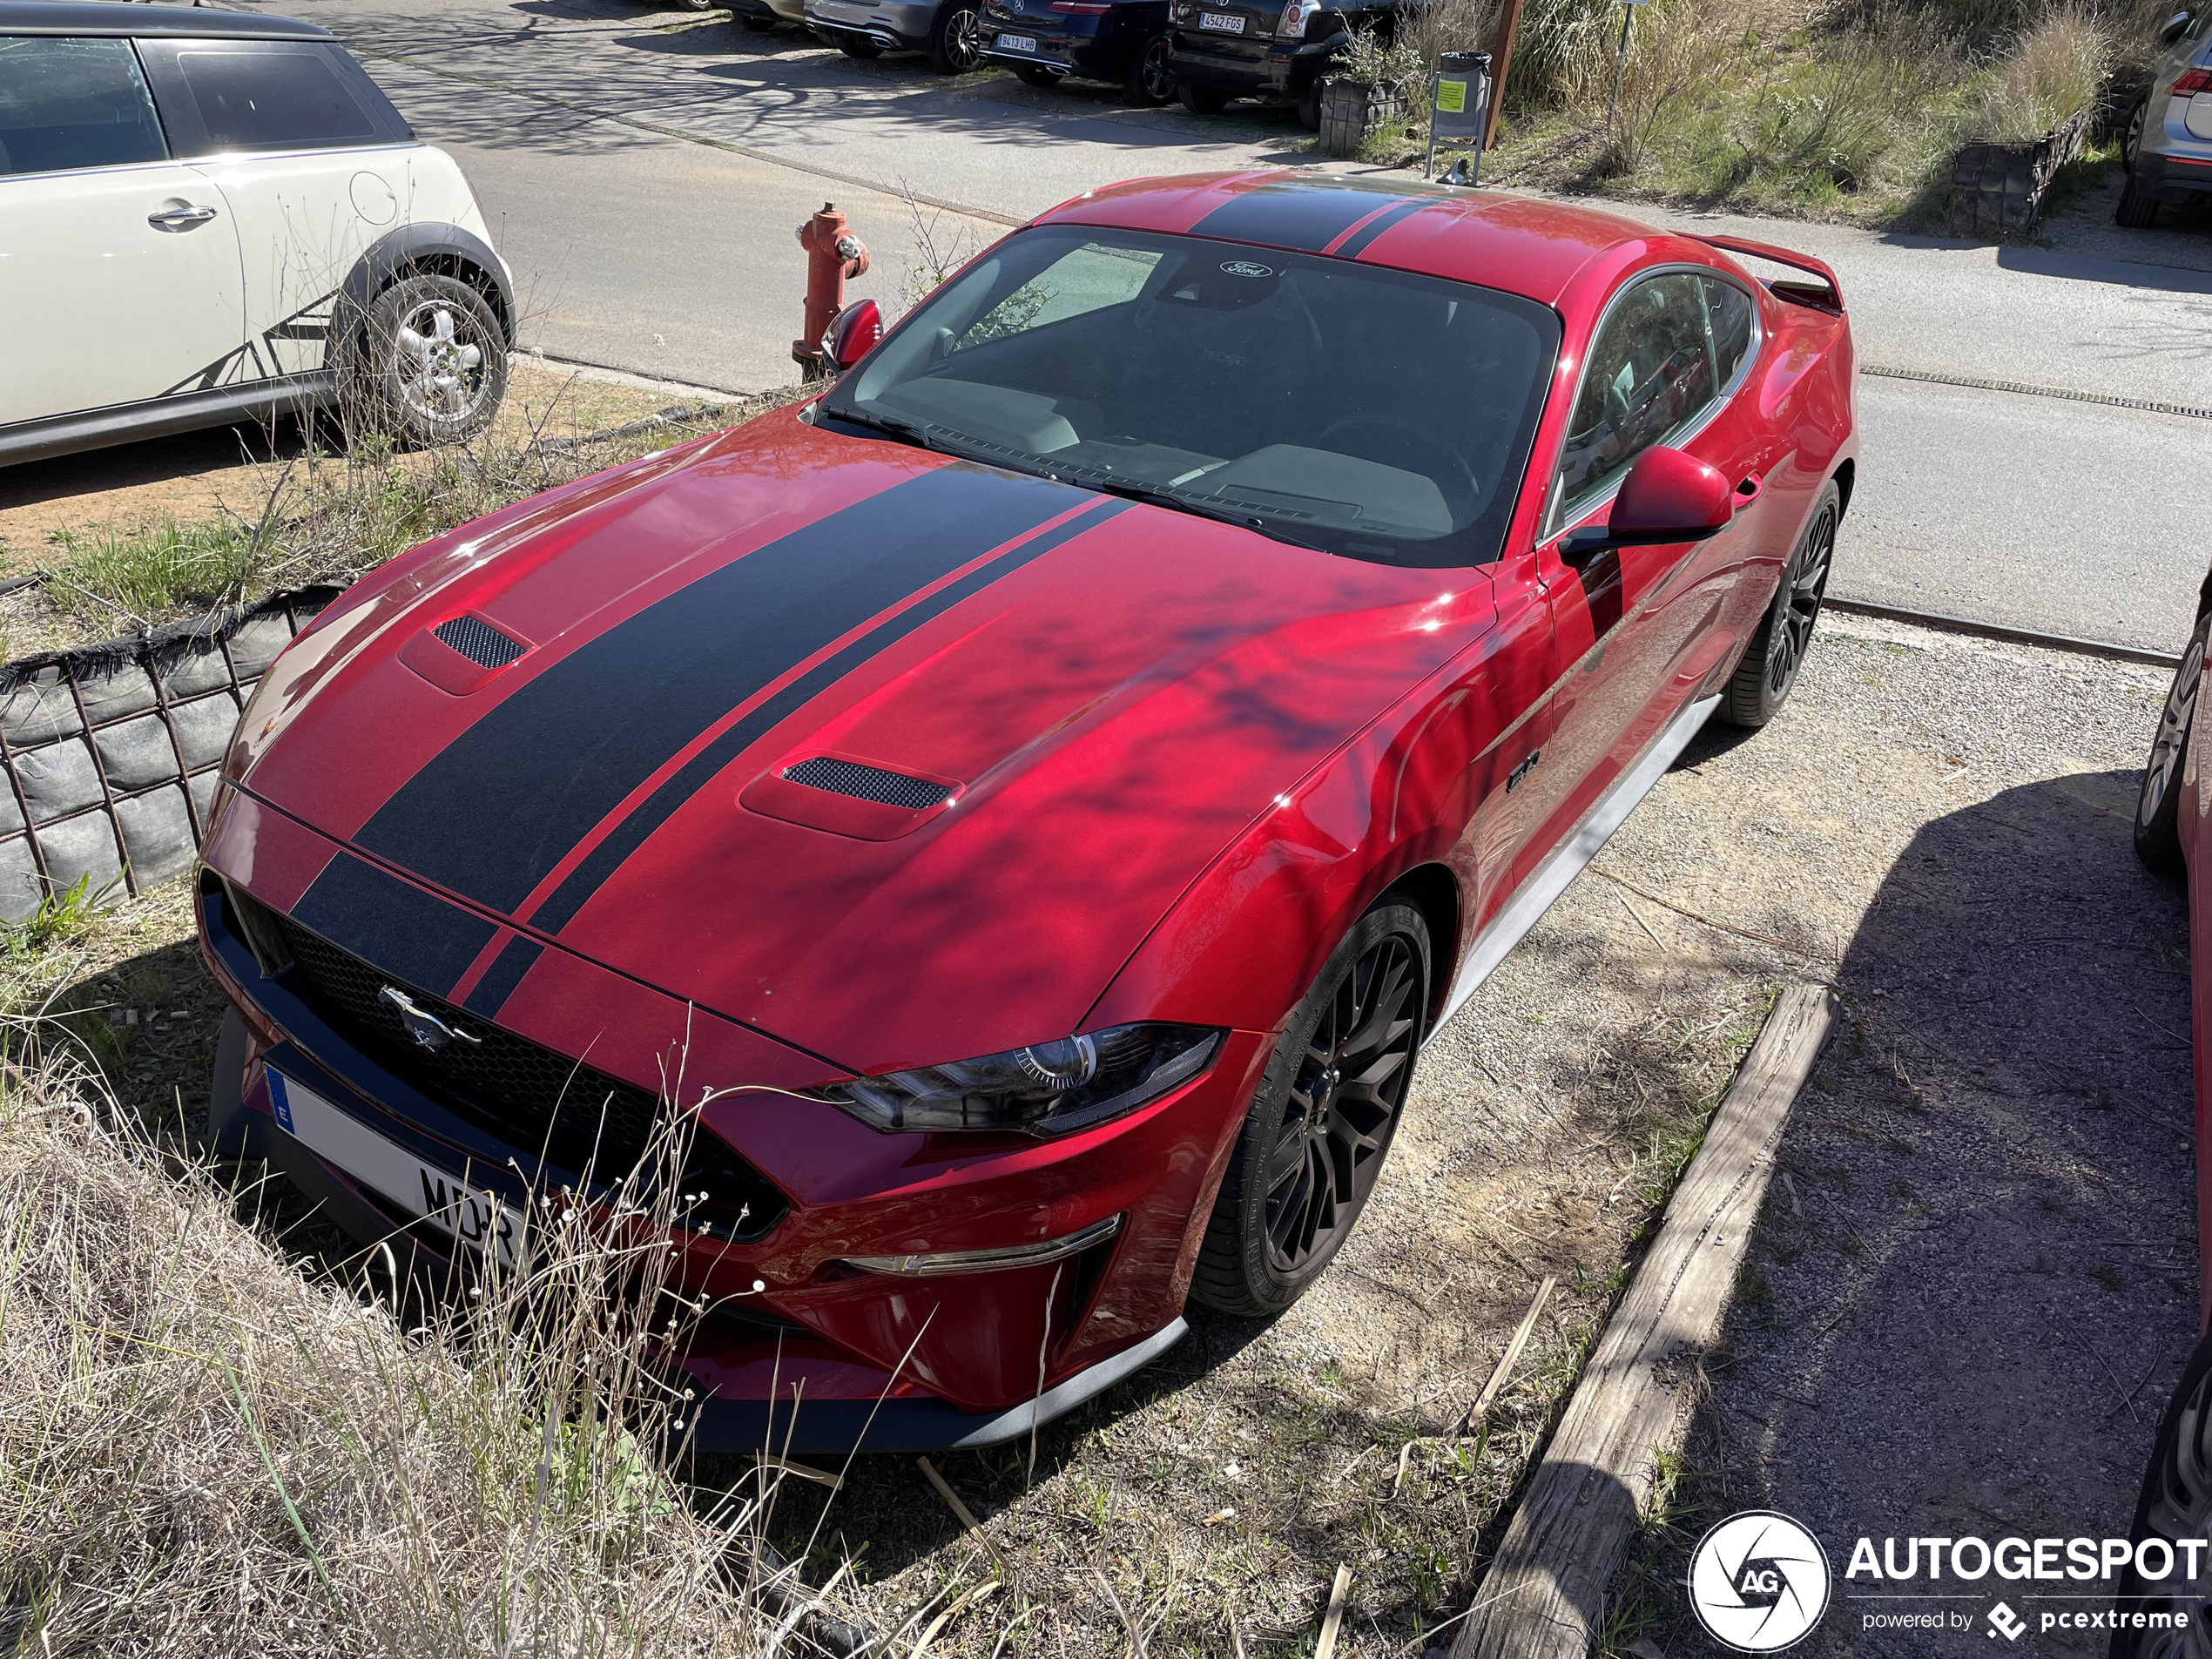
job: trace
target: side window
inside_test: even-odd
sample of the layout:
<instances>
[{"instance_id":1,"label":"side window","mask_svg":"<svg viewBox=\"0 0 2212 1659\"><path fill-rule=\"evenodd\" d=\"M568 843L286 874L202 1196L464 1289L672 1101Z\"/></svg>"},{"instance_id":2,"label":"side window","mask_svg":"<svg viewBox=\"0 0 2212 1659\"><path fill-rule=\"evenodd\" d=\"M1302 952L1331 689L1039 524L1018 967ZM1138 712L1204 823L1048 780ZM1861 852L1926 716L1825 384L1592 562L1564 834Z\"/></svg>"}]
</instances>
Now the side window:
<instances>
[{"instance_id":1,"label":"side window","mask_svg":"<svg viewBox=\"0 0 2212 1659\"><path fill-rule=\"evenodd\" d=\"M152 100L129 42L111 37L0 37L0 176L163 160L168 153Z\"/></svg>"},{"instance_id":2,"label":"side window","mask_svg":"<svg viewBox=\"0 0 2212 1659\"><path fill-rule=\"evenodd\" d=\"M1643 449L1668 441L1705 410L1716 388L1699 278L1689 273L1672 273L1644 280L1624 293L1609 309L1590 348L1559 464L1548 533L1580 516Z\"/></svg>"},{"instance_id":3,"label":"side window","mask_svg":"<svg viewBox=\"0 0 2212 1659\"><path fill-rule=\"evenodd\" d=\"M1715 357L1715 378L1717 387L1726 388L1741 368L1752 346L1754 308L1750 297L1735 285L1722 279L1703 279Z\"/></svg>"},{"instance_id":4,"label":"side window","mask_svg":"<svg viewBox=\"0 0 2212 1659\"><path fill-rule=\"evenodd\" d=\"M235 45L192 43L176 51L175 65L204 128L204 144L192 145L192 153L325 147L384 142L388 136L384 123L319 44L252 43Z\"/></svg>"}]
</instances>

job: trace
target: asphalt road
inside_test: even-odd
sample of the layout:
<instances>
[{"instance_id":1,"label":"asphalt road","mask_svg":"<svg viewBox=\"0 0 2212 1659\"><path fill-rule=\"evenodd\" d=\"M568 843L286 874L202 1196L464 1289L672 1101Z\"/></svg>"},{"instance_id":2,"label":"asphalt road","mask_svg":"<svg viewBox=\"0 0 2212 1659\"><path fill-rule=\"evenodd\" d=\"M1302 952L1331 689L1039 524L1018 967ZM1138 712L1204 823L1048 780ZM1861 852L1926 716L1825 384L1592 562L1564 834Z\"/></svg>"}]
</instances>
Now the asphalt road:
<instances>
[{"instance_id":1,"label":"asphalt road","mask_svg":"<svg viewBox=\"0 0 2212 1659\"><path fill-rule=\"evenodd\" d=\"M272 10L306 11L360 51L424 137L451 148L470 174L524 293L527 341L556 355L738 390L788 380L803 269L792 233L806 213L834 198L875 253L875 268L859 287L898 309L922 266L907 193L972 212L934 214L939 258L1084 189L1135 175L1278 165L1357 170L1311 158L1288 115L1259 111L1211 119L1122 108L1106 87L1036 92L999 73L945 81L910 56L854 63L787 28L759 37L722 17L617 0L256 0ZM2186 634L2209 554L2197 502L2212 455L2212 421L1871 375L1861 388L1865 464L1833 582L1836 594L2169 650ZM1843 277L1862 362L1876 368L2022 382L2098 396L2212 407L2212 238L2200 228L2121 233L2094 203L2041 246L2000 248L1831 227L1632 209L1648 219L1793 245L1831 260Z\"/></svg>"}]
</instances>

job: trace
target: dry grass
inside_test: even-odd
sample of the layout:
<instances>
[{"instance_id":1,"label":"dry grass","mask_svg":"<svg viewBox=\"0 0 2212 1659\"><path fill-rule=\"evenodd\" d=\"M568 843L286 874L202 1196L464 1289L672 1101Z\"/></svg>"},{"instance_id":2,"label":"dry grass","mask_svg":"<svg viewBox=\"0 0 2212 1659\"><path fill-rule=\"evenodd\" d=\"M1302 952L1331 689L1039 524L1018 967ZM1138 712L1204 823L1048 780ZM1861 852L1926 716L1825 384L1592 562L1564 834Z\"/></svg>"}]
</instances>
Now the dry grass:
<instances>
[{"instance_id":1,"label":"dry grass","mask_svg":"<svg viewBox=\"0 0 2212 1659\"><path fill-rule=\"evenodd\" d=\"M83 1065L53 1058L10 1066L0 1082L0 1653L76 1655L759 1655L766 1627L740 1550L765 1494L732 1495L718 1514L699 1514L659 1469L661 1447L681 1438L685 1399L663 1384L651 1357L677 1308L651 1221L673 1200L666 1183L628 1186L629 1215L547 1204L531 1216L535 1247L526 1272L485 1271L471 1290L395 1318L388 1277L347 1289L310 1281L234 1217L233 1199L207 1169L162 1159L128 1130Z\"/></svg>"},{"instance_id":2,"label":"dry grass","mask_svg":"<svg viewBox=\"0 0 2212 1659\"><path fill-rule=\"evenodd\" d=\"M2052 131L2101 98L2114 57L2113 32L2107 21L2084 9L2067 7L2054 10L2022 35L2012 52L1999 63L1984 84L1977 134L2000 142L2029 142Z\"/></svg>"}]
</instances>

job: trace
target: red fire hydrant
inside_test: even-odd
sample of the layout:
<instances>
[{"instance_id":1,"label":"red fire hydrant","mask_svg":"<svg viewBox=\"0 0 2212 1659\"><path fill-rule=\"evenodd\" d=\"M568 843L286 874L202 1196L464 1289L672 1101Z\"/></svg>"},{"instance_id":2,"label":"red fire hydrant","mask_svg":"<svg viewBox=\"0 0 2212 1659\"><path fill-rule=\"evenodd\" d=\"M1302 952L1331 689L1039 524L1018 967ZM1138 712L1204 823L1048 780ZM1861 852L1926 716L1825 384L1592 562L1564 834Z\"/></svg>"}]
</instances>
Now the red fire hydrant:
<instances>
[{"instance_id":1,"label":"red fire hydrant","mask_svg":"<svg viewBox=\"0 0 2212 1659\"><path fill-rule=\"evenodd\" d=\"M844 283L865 273L870 266L866 246L846 230L846 216L827 201L822 209L798 228L798 239L809 256L802 337L793 341L792 354L807 380L826 378L830 371L823 349L823 338L845 303Z\"/></svg>"}]
</instances>

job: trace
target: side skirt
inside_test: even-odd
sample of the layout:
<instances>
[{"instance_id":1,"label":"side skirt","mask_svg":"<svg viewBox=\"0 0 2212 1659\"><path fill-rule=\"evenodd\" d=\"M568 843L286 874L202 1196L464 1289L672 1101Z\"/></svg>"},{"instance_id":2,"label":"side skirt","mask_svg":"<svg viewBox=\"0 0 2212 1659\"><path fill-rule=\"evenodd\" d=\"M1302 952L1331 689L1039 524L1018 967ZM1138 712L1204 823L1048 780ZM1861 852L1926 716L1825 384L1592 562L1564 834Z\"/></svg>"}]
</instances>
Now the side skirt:
<instances>
[{"instance_id":1,"label":"side skirt","mask_svg":"<svg viewBox=\"0 0 2212 1659\"><path fill-rule=\"evenodd\" d=\"M1631 769L1623 774L1476 938L1461 966L1445 1007L1432 1032L1453 1016L1529 931L1624 822L1718 707L1722 698L1711 695L1686 705L1655 739Z\"/></svg>"},{"instance_id":2,"label":"side skirt","mask_svg":"<svg viewBox=\"0 0 2212 1659\"><path fill-rule=\"evenodd\" d=\"M336 391L336 374L324 369L281 380L264 380L0 427L0 466L37 461L123 442L166 436L200 428L290 414L332 400Z\"/></svg>"}]
</instances>

